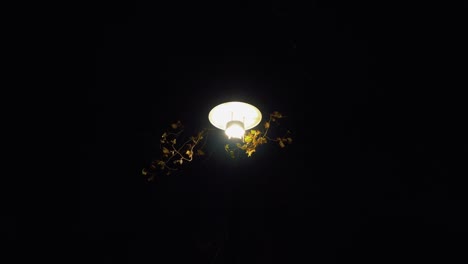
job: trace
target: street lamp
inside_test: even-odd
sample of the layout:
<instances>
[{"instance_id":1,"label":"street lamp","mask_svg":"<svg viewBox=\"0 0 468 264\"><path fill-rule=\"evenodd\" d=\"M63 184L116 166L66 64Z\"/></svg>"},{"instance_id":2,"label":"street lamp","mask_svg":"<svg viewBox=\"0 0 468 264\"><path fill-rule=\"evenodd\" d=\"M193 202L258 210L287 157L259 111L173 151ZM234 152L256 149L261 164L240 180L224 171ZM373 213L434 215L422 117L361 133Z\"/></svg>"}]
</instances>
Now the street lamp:
<instances>
[{"instance_id":1,"label":"street lamp","mask_svg":"<svg viewBox=\"0 0 468 264\"><path fill-rule=\"evenodd\" d=\"M232 138L243 138L245 131L252 128L256 126L261 122L262 116L261 112L254 106L247 103L234 101L220 104L213 108L209 113L208 117L210 122L216 127L220 129L224 130L229 139Z\"/></svg>"}]
</instances>

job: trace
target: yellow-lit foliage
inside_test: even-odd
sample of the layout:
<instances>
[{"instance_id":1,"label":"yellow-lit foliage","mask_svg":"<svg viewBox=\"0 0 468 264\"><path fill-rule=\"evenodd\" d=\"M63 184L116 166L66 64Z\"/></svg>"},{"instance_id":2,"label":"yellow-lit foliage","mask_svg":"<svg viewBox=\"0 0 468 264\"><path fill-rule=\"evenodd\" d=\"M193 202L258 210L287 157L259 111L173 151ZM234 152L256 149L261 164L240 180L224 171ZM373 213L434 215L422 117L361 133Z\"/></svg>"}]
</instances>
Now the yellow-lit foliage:
<instances>
[{"instance_id":1,"label":"yellow-lit foliage","mask_svg":"<svg viewBox=\"0 0 468 264\"><path fill-rule=\"evenodd\" d=\"M247 157L251 157L254 152L256 151L257 147L270 141L274 142L278 142L279 146L282 148L286 147L285 143L292 144L292 139L290 136L290 132L287 130L285 135L281 137L271 138L267 135L270 129L272 124L279 125L278 120L285 117L280 113L275 111L270 115L269 120L264 123L264 131L257 130L253 129L249 131L247 131L242 143L237 143L236 145L237 149L244 151ZM236 157L234 149L228 143L225 147L225 150L229 153L232 158Z\"/></svg>"},{"instance_id":2,"label":"yellow-lit foliage","mask_svg":"<svg viewBox=\"0 0 468 264\"><path fill-rule=\"evenodd\" d=\"M184 140L181 139L184 128L181 122L177 122L170 124L169 128L161 135L160 142L160 151L159 158L152 161L148 167L142 169L142 174L150 181L160 174L170 175L174 172L179 170L184 163L193 161L195 157L205 155L203 149L206 143L208 129L203 129L195 135L191 136ZM263 124L263 130L258 130L252 129L246 132L242 143L230 144L225 145L226 152L233 158L239 157L238 152L240 151L245 153L247 157L251 157L258 147L269 142L277 142L280 148L284 148L287 144L292 144L292 140L289 129L280 137L271 138L267 135L272 127L278 128L279 124L278 120L284 118L282 114L276 111L270 114L268 121Z\"/></svg>"}]
</instances>

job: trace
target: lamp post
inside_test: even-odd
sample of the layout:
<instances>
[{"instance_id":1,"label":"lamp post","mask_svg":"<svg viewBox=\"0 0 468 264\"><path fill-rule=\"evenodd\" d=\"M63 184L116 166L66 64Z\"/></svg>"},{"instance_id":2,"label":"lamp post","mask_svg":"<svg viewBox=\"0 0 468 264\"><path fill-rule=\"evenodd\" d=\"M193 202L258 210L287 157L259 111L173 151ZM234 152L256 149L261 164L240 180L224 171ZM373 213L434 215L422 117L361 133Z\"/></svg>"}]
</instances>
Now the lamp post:
<instances>
[{"instance_id":1,"label":"lamp post","mask_svg":"<svg viewBox=\"0 0 468 264\"><path fill-rule=\"evenodd\" d=\"M258 125L261 121L262 115L258 108L250 104L242 102L233 101L229 102L223 103L214 107L209 113L208 117L210 122L216 127L220 129L224 130L229 139L232 138L237 138L242 139L246 130L250 129Z\"/></svg>"}]
</instances>

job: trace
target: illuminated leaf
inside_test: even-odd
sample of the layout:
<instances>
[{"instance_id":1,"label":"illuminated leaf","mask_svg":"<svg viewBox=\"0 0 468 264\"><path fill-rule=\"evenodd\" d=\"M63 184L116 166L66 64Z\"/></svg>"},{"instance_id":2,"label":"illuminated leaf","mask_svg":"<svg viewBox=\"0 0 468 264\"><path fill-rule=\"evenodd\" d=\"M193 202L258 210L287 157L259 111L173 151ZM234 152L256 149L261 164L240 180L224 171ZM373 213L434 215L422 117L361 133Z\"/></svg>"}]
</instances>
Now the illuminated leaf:
<instances>
[{"instance_id":1,"label":"illuminated leaf","mask_svg":"<svg viewBox=\"0 0 468 264\"><path fill-rule=\"evenodd\" d=\"M264 126L266 130L267 129L270 127L270 123L269 122L265 122Z\"/></svg>"},{"instance_id":2,"label":"illuminated leaf","mask_svg":"<svg viewBox=\"0 0 468 264\"><path fill-rule=\"evenodd\" d=\"M200 155L201 156L205 154L202 150L198 149L197 151L197 155Z\"/></svg>"},{"instance_id":3,"label":"illuminated leaf","mask_svg":"<svg viewBox=\"0 0 468 264\"><path fill-rule=\"evenodd\" d=\"M176 129L182 126L181 122L179 121L175 122L177 123L172 123L171 126L172 129Z\"/></svg>"},{"instance_id":4,"label":"illuminated leaf","mask_svg":"<svg viewBox=\"0 0 468 264\"><path fill-rule=\"evenodd\" d=\"M284 145L283 141L280 140L279 143L280 147L283 148L285 147L285 143Z\"/></svg>"},{"instance_id":5,"label":"illuminated leaf","mask_svg":"<svg viewBox=\"0 0 468 264\"><path fill-rule=\"evenodd\" d=\"M249 158L252 154L253 152L254 154L255 150L254 148L250 148L252 149L248 149L246 152Z\"/></svg>"},{"instance_id":6,"label":"illuminated leaf","mask_svg":"<svg viewBox=\"0 0 468 264\"><path fill-rule=\"evenodd\" d=\"M183 164L183 159L180 159L179 162L181 164Z\"/></svg>"},{"instance_id":7,"label":"illuminated leaf","mask_svg":"<svg viewBox=\"0 0 468 264\"><path fill-rule=\"evenodd\" d=\"M240 148L243 146L239 143L236 143L236 145L239 149Z\"/></svg>"},{"instance_id":8,"label":"illuminated leaf","mask_svg":"<svg viewBox=\"0 0 468 264\"><path fill-rule=\"evenodd\" d=\"M280 119L278 118L282 118L282 114L277 111L274 111L271 115L272 117Z\"/></svg>"},{"instance_id":9,"label":"illuminated leaf","mask_svg":"<svg viewBox=\"0 0 468 264\"><path fill-rule=\"evenodd\" d=\"M287 140L287 141L290 145L292 142L292 138L288 137Z\"/></svg>"},{"instance_id":10,"label":"illuminated leaf","mask_svg":"<svg viewBox=\"0 0 468 264\"><path fill-rule=\"evenodd\" d=\"M164 133L162 136L162 138L166 138L167 137L167 133Z\"/></svg>"},{"instance_id":11,"label":"illuminated leaf","mask_svg":"<svg viewBox=\"0 0 468 264\"><path fill-rule=\"evenodd\" d=\"M165 162L161 161L157 161L159 162L157 163L161 168L162 169L166 168L165 167Z\"/></svg>"},{"instance_id":12,"label":"illuminated leaf","mask_svg":"<svg viewBox=\"0 0 468 264\"><path fill-rule=\"evenodd\" d=\"M164 154L169 154L170 151L165 147L164 146L162 150Z\"/></svg>"},{"instance_id":13,"label":"illuminated leaf","mask_svg":"<svg viewBox=\"0 0 468 264\"><path fill-rule=\"evenodd\" d=\"M203 131L198 133L198 138L201 139L203 138L202 134L203 136Z\"/></svg>"},{"instance_id":14,"label":"illuminated leaf","mask_svg":"<svg viewBox=\"0 0 468 264\"><path fill-rule=\"evenodd\" d=\"M260 137L258 141L259 144L262 144L267 143L267 139L264 137Z\"/></svg>"},{"instance_id":15,"label":"illuminated leaf","mask_svg":"<svg viewBox=\"0 0 468 264\"><path fill-rule=\"evenodd\" d=\"M174 145L176 144L176 139L174 139L170 142Z\"/></svg>"},{"instance_id":16,"label":"illuminated leaf","mask_svg":"<svg viewBox=\"0 0 468 264\"><path fill-rule=\"evenodd\" d=\"M145 168L143 168L142 171L142 175L147 175L147 172Z\"/></svg>"},{"instance_id":17,"label":"illuminated leaf","mask_svg":"<svg viewBox=\"0 0 468 264\"><path fill-rule=\"evenodd\" d=\"M228 153L229 149L229 144L226 144L225 147L225 149Z\"/></svg>"},{"instance_id":18,"label":"illuminated leaf","mask_svg":"<svg viewBox=\"0 0 468 264\"><path fill-rule=\"evenodd\" d=\"M250 143L252 140L252 136L248 135L247 134L244 138L244 140L246 143Z\"/></svg>"},{"instance_id":19,"label":"illuminated leaf","mask_svg":"<svg viewBox=\"0 0 468 264\"><path fill-rule=\"evenodd\" d=\"M231 158L235 158L234 151L230 151L230 154Z\"/></svg>"}]
</instances>

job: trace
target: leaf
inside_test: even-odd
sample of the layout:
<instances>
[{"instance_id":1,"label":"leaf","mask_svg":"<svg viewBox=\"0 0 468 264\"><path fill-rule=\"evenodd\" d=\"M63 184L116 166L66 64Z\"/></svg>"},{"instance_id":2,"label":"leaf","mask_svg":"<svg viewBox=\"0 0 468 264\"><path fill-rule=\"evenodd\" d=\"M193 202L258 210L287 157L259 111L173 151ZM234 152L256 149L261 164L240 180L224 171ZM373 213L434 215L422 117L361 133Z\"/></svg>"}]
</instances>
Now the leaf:
<instances>
[{"instance_id":1,"label":"leaf","mask_svg":"<svg viewBox=\"0 0 468 264\"><path fill-rule=\"evenodd\" d=\"M283 141L280 140L279 143L280 147L283 148L285 147L285 143L284 145Z\"/></svg>"},{"instance_id":2,"label":"leaf","mask_svg":"<svg viewBox=\"0 0 468 264\"><path fill-rule=\"evenodd\" d=\"M225 149L228 153L229 149L229 144L226 144L225 147Z\"/></svg>"},{"instance_id":3,"label":"leaf","mask_svg":"<svg viewBox=\"0 0 468 264\"><path fill-rule=\"evenodd\" d=\"M143 168L142 171L142 175L145 175L146 177L147 173L147 172L145 168Z\"/></svg>"},{"instance_id":4,"label":"leaf","mask_svg":"<svg viewBox=\"0 0 468 264\"><path fill-rule=\"evenodd\" d=\"M271 115L272 117L280 119L278 118L282 118L282 114L277 111L274 111Z\"/></svg>"},{"instance_id":5,"label":"leaf","mask_svg":"<svg viewBox=\"0 0 468 264\"><path fill-rule=\"evenodd\" d=\"M161 168L162 169L166 168L165 167L165 162L161 161L157 161L159 162L157 163Z\"/></svg>"},{"instance_id":6,"label":"leaf","mask_svg":"<svg viewBox=\"0 0 468 264\"><path fill-rule=\"evenodd\" d=\"M172 129L176 129L182 126L181 122L179 121L175 122L177 123L172 123L171 126Z\"/></svg>"},{"instance_id":7,"label":"leaf","mask_svg":"<svg viewBox=\"0 0 468 264\"><path fill-rule=\"evenodd\" d=\"M270 127L270 123L268 122L269 121L265 122L264 126L266 130L267 129Z\"/></svg>"},{"instance_id":8,"label":"leaf","mask_svg":"<svg viewBox=\"0 0 468 264\"><path fill-rule=\"evenodd\" d=\"M252 140L252 136L248 135L247 134L244 138L244 140L246 143L250 143Z\"/></svg>"},{"instance_id":9,"label":"leaf","mask_svg":"<svg viewBox=\"0 0 468 264\"><path fill-rule=\"evenodd\" d=\"M198 138L201 139L203 138L202 134L203 136L203 131L202 131L198 133Z\"/></svg>"},{"instance_id":10,"label":"leaf","mask_svg":"<svg viewBox=\"0 0 468 264\"><path fill-rule=\"evenodd\" d=\"M187 150L185 154L189 156L190 160L193 156L193 151L189 149L190 150Z\"/></svg>"},{"instance_id":11,"label":"leaf","mask_svg":"<svg viewBox=\"0 0 468 264\"><path fill-rule=\"evenodd\" d=\"M197 151L197 155L200 155L201 156L205 154L201 149L198 149Z\"/></svg>"},{"instance_id":12,"label":"leaf","mask_svg":"<svg viewBox=\"0 0 468 264\"><path fill-rule=\"evenodd\" d=\"M166 138L167 137L167 133L163 133L162 138Z\"/></svg>"},{"instance_id":13,"label":"leaf","mask_svg":"<svg viewBox=\"0 0 468 264\"><path fill-rule=\"evenodd\" d=\"M174 145L176 144L176 139L175 138L170 142Z\"/></svg>"},{"instance_id":14,"label":"leaf","mask_svg":"<svg viewBox=\"0 0 468 264\"><path fill-rule=\"evenodd\" d=\"M164 146L162 150L164 154L168 154L171 152L165 147Z\"/></svg>"},{"instance_id":15,"label":"leaf","mask_svg":"<svg viewBox=\"0 0 468 264\"><path fill-rule=\"evenodd\" d=\"M249 158L255 151L255 149L253 148L249 149L246 151L246 152Z\"/></svg>"},{"instance_id":16,"label":"leaf","mask_svg":"<svg viewBox=\"0 0 468 264\"><path fill-rule=\"evenodd\" d=\"M235 158L234 151L231 150L230 153L231 158L235 159L233 158Z\"/></svg>"},{"instance_id":17,"label":"leaf","mask_svg":"<svg viewBox=\"0 0 468 264\"><path fill-rule=\"evenodd\" d=\"M180 159L179 162L182 166L183 163L183 159Z\"/></svg>"},{"instance_id":18,"label":"leaf","mask_svg":"<svg viewBox=\"0 0 468 264\"><path fill-rule=\"evenodd\" d=\"M290 145L292 142L292 138L288 137L287 140L287 141Z\"/></svg>"}]
</instances>

